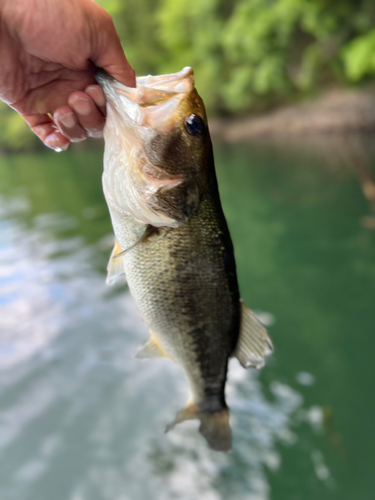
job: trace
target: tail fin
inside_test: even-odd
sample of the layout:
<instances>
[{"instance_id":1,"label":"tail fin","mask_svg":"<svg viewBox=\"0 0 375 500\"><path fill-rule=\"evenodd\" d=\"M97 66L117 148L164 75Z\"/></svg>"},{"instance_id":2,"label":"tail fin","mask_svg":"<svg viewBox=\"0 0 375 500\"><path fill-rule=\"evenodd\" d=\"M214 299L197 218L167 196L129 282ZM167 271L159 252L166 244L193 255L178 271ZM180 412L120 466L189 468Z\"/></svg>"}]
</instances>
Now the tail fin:
<instances>
[{"instance_id":1,"label":"tail fin","mask_svg":"<svg viewBox=\"0 0 375 500\"><path fill-rule=\"evenodd\" d=\"M172 429L178 424L184 421L198 419L201 421L199 431L206 440L211 449L218 451L230 451L231 447L231 429L229 423L229 412L227 408L214 412L200 412L198 408L192 405L188 405L185 409L178 413L173 421L167 426L166 431L167 432Z\"/></svg>"},{"instance_id":2,"label":"tail fin","mask_svg":"<svg viewBox=\"0 0 375 500\"><path fill-rule=\"evenodd\" d=\"M229 410L226 408L218 412L210 413L202 413L200 418L201 420L199 431L206 440L211 448L217 451L229 451L231 448L231 429L229 423Z\"/></svg>"}]
</instances>

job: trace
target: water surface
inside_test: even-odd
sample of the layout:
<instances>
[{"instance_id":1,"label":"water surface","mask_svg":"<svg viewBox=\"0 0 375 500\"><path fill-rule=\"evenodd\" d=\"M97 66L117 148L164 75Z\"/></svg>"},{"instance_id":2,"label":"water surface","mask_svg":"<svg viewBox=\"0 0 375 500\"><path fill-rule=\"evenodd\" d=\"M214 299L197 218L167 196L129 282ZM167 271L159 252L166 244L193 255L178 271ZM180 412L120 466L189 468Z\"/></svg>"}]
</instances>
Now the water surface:
<instances>
[{"instance_id":1,"label":"water surface","mask_svg":"<svg viewBox=\"0 0 375 500\"><path fill-rule=\"evenodd\" d=\"M242 297L267 325L277 350L263 371L243 370L234 359L229 370L228 401L231 408L234 442L231 454L212 453L196 430L197 422L185 423L166 436L163 429L187 400L187 386L178 368L167 360L135 361L134 354L149 335L124 284L105 286L105 268L114 238L101 188L102 155L100 150L4 156L0 157L0 499L5 500L134 500L155 499L250 500L371 499L374 491L375 401L373 396L374 360L375 233L361 227L360 218L370 213L353 172L342 166L334 166L325 155L255 146L238 148L216 147L216 161L222 201L234 242Z\"/></svg>"}]
</instances>

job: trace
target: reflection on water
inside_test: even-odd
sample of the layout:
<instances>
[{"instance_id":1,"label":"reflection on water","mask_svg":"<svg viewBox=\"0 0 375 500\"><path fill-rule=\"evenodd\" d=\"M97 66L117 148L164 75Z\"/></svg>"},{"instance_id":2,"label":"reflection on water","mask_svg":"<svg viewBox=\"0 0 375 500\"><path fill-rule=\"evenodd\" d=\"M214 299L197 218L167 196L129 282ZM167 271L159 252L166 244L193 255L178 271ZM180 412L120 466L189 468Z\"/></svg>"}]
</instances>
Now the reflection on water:
<instances>
[{"instance_id":1,"label":"reflection on water","mask_svg":"<svg viewBox=\"0 0 375 500\"><path fill-rule=\"evenodd\" d=\"M242 295L269 326L277 350L264 372L244 371L234 359L230 366L228 393L234 439L233 451L228 455L210 451L196 429L198 422L189 422L164 435L164 427L186 402L188 388L178 367L166 360L135 361L134 353L149 335L125 286L106 287L104 270L113 239L100 187L101 154L93 153L44 154L30 159L25 166L26 157L2 158L0 177L1 208L0 221L0 498L6 500L53 500L233 499L266 500L271 499L350 498L342 493L347 464L330 440L324 424L327 403L334 421L342 401L329 393L330 375L338 376L331 389L346 390L351 383L340 378L354 360L345 357L347 339L341 309L323 299L327 265L332 269L331 280L337 281L341 267L329 261L333 242L325 235L337 230L336 238L347 238L336 227L350 223L350 213L343 221L330 203L344 191L349 204L361 203L345 184L326 186L327 172L307 166L302 176L300 168L285 173L273 167L268 153L253 151L256 166L248 165L247 152L223 149L217 157L225 210L234 236ZM360 278L375 268L367 248L372 236L353 226L354 236L346 239L346 264L353 262L351 284L367 293L372 285ZM332 212L337 225L326 230L308 209L321 210L323 205ZM373 315L360 300L353 314L356 321L361 313L364 327ZM339 421L340 428L333 431L336 437L345 432L345 421ZM342 351L337 353L338 330L342 337ZM323 260L316 260L314 252L323 252ZM352 326L354 317L347 313L346 320ZM259 164L270 169L268 173L259 169ZM306 248L311 252L304 262Z\"/></svg>"}]
</instances>

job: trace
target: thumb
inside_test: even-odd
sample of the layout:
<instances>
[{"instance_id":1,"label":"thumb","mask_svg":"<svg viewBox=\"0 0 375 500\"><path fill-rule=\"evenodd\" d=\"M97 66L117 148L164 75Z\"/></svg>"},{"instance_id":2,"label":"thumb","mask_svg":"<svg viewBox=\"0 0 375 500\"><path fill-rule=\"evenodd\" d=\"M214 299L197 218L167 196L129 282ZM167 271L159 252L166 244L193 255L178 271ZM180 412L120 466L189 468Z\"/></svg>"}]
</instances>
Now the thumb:
<instances>
[{"instance_id":1,"label":"thumb","mask_svg":"<svg viewBox=\"0 0 375 500\"><path fill-rule=\"evenodd\" d=\"M103 69L121 83L129 87L136 87L135 72L129 63L125 55L118 35L110 15L103 10L105 21L101 23L101 31L99 37L97 34L97 45L91 58L92 62L98 67Z\"/></svg>"}]
</instances>

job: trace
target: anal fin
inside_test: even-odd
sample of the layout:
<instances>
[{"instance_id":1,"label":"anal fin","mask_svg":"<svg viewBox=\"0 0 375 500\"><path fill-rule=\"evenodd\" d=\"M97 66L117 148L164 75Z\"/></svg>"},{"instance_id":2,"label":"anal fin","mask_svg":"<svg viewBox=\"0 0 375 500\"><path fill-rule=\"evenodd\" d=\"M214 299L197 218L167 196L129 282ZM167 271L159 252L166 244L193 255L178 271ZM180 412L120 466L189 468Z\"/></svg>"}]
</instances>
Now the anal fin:
<instances>
[{"instance_id":1,"label":"anal fin","mask_svg":"<svg viewBox=\"0 0 375 500\"><path fill-rule=\"evenodd\" d=\"M266 329L254 312L249 309L241 299L241 324L239 340L234 354L244 368L248 368L249 366L253 366L258 369L262 368L265 363L265 357L271 353L273 349L272 342L267 333Z\"/></svg>"}]
</instances>

